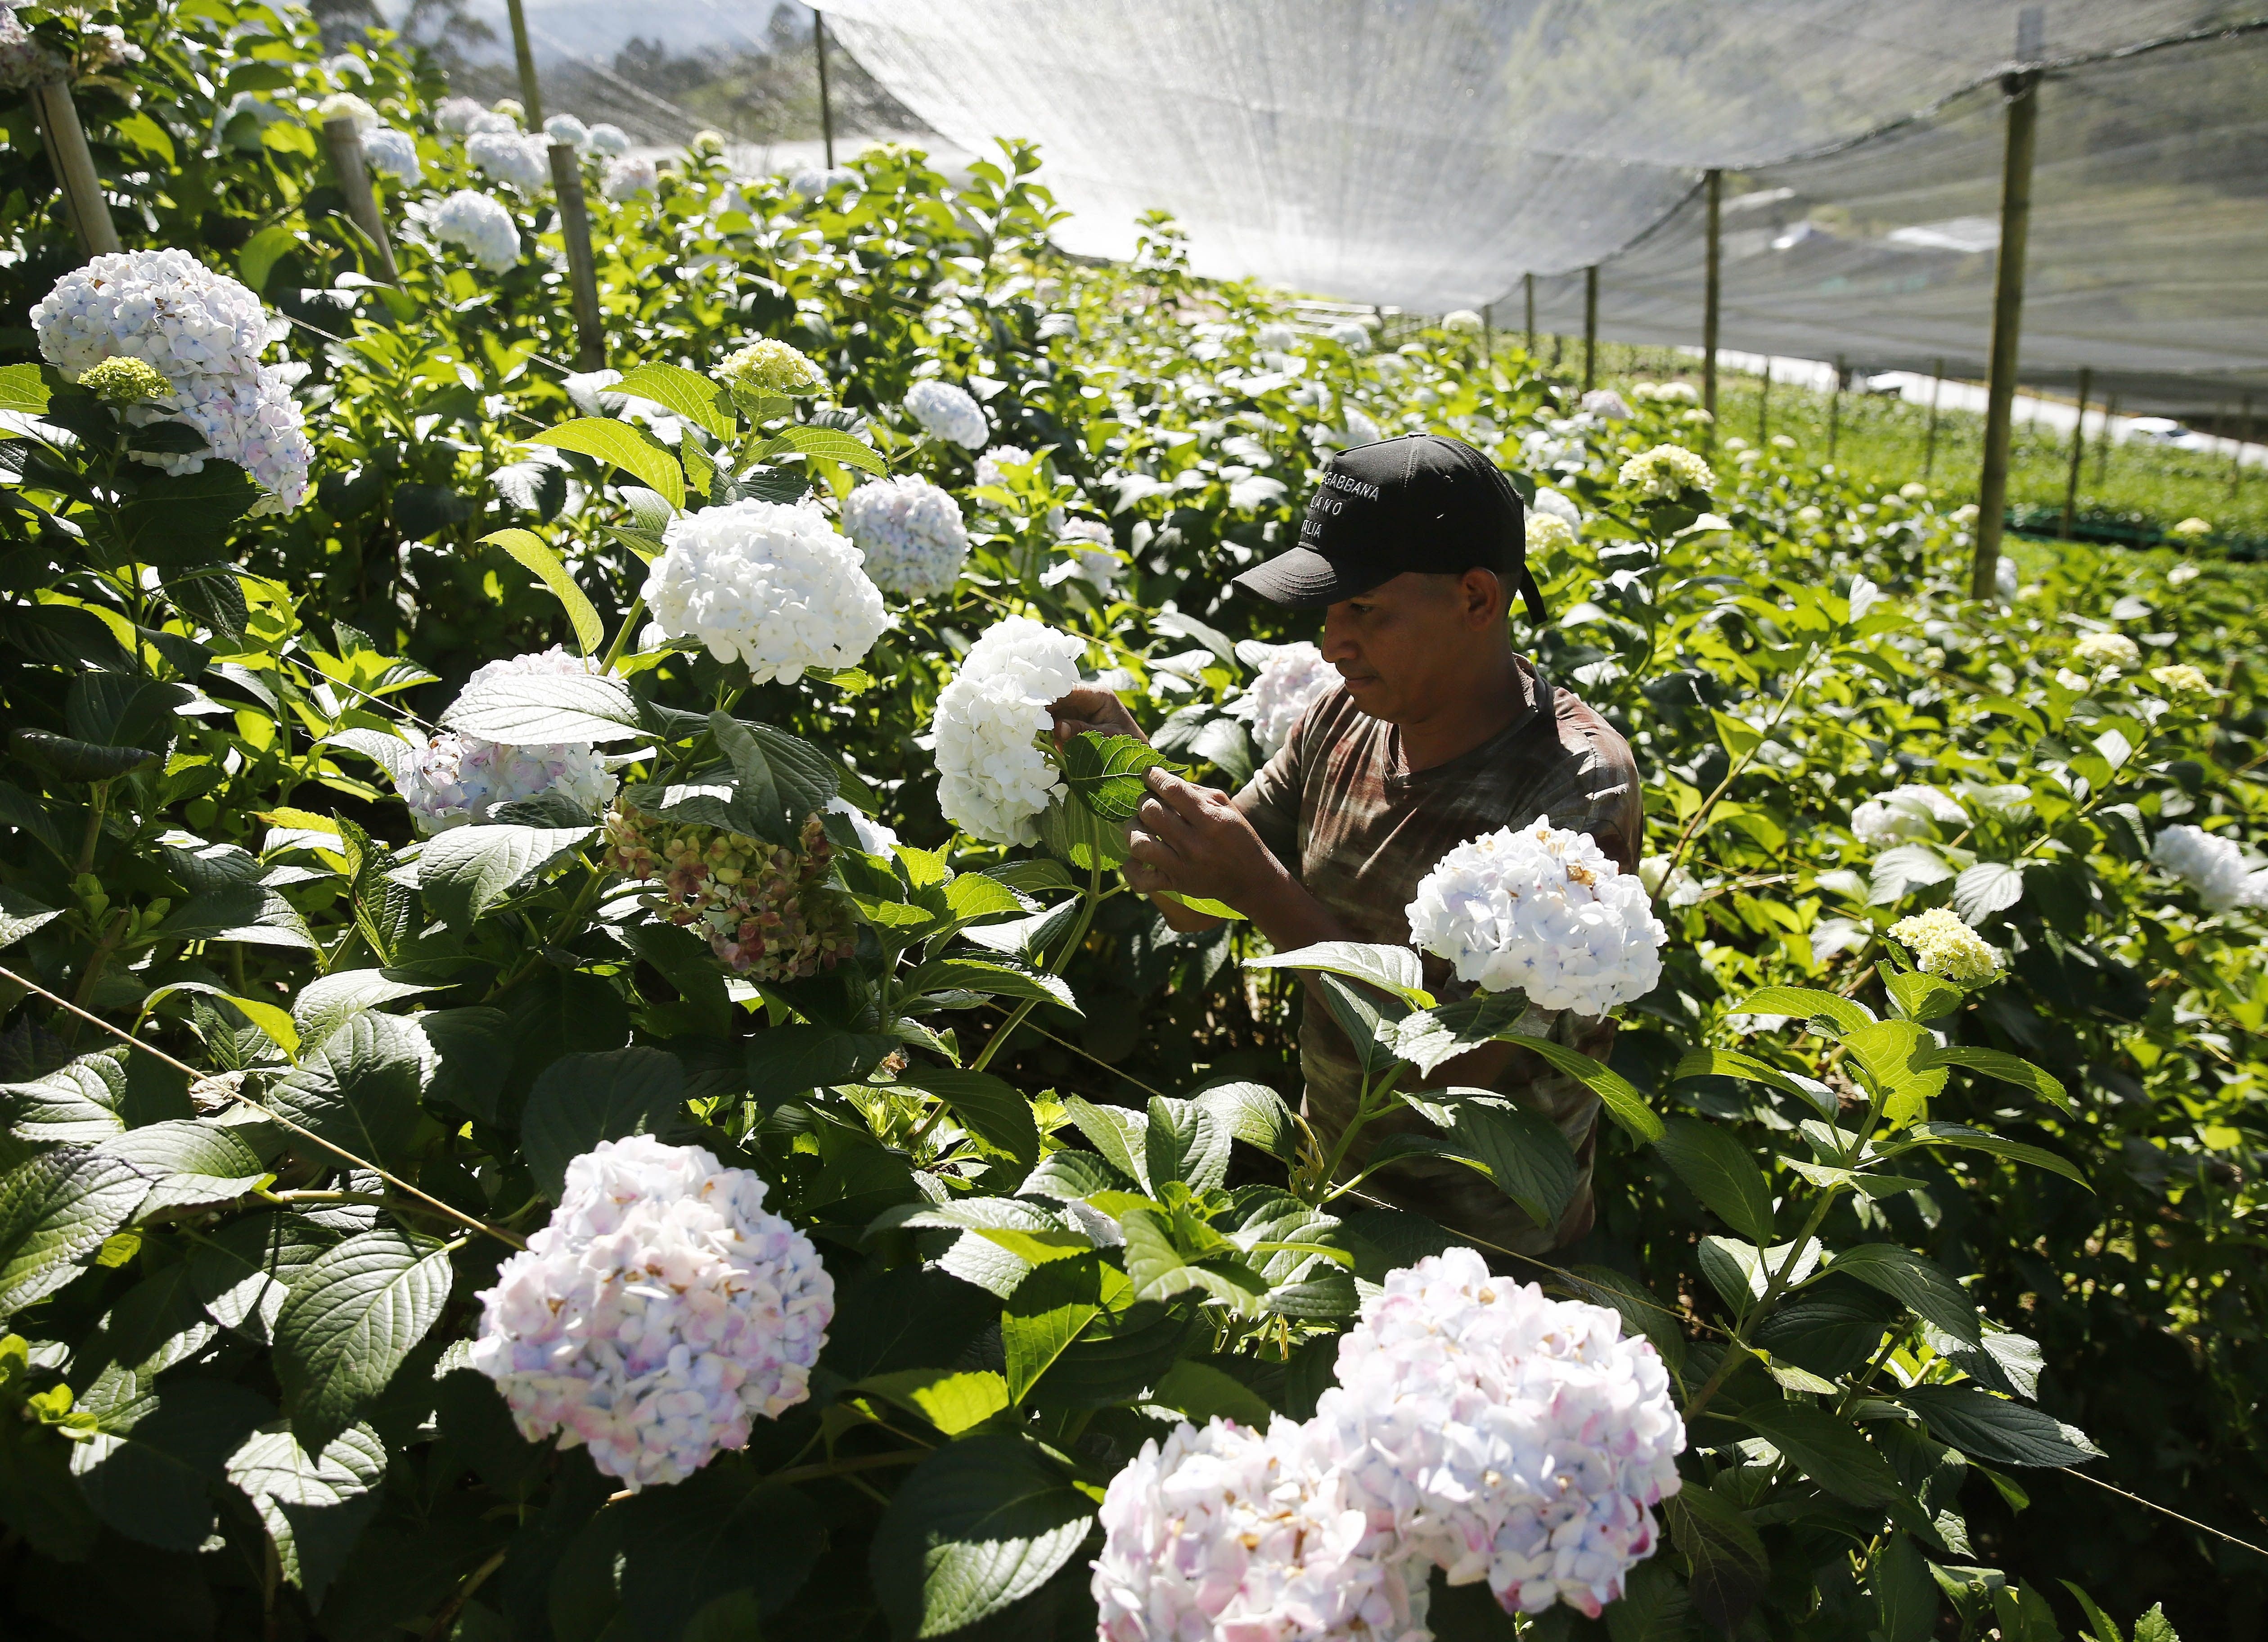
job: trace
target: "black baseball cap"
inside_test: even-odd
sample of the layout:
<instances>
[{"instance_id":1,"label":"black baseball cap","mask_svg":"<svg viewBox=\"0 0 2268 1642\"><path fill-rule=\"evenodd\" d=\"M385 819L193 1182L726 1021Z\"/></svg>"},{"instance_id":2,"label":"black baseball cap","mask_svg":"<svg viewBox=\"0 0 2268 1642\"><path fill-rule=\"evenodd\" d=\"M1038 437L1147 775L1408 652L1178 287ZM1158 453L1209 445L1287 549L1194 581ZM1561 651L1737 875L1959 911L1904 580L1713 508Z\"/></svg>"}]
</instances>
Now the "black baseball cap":
<instances>
[{"instance_id":1,"label":"black baseball cap","mask_svg":"<svg viewBox=\"0 0 2268 1642\"><path fill-rule=\"evenodd\" d=\"M1354 597L1406 572L1458 575L1475 567L1491 571L1515 586L1534 622L1548 621L1547 607L1526 563L1524 510L1521 497L1508 479L1485 454L1460 440L1433 434L1412 434L1344 450L1328 464L1307 509L1298 545L1234 578L1238 586L1272 601L1294 607L1317 607Z\"/></svg>"}]
</instances>

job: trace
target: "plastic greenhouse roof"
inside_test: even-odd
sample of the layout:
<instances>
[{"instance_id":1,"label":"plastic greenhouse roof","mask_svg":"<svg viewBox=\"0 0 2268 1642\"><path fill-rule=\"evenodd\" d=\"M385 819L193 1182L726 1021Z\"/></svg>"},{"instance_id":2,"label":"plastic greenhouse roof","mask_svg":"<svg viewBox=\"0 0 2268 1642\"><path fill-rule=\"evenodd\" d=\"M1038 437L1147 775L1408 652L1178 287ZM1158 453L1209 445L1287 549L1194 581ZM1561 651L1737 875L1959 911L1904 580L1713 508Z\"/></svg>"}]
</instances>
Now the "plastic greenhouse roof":
<instances>
[{"instance_id":1,"label":"plastic greenhouse roof","mask_svg":"<svg viewBox=\"0 0 2268 1642\"><path fill-rule=\"evenodd\" d=\"M1602 263L1601 335L1628 341L1698 342L1702 305L1702 168L1724 168L1722 346L1977 375L1986 355L2004 128L1999 76L2018 65L2043 68L2022 351L2025 379L2052 382L2088 365L2131 406L2205 407L2268 387L2268 6L2190 0L821 0L836 34L864 66L940 134L973 151L1004 135L1038 141L1075 251L1125 255L1140 211L1163 207L1186 228L1197 269L1430 313L1498 302L1499 327L1517 328L1521 276L1538 275L1538 326L1580 330L1582 267Z\"/></svg>"}]
</instances>

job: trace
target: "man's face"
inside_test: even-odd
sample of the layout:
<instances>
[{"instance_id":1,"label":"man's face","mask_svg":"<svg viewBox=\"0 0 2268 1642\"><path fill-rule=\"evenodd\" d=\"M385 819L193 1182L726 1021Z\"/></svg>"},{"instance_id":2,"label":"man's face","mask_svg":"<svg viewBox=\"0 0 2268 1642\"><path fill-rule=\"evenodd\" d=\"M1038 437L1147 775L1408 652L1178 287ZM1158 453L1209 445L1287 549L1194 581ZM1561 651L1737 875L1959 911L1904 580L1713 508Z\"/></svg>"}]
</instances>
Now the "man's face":
<instances>
[{"instance_id":1,"label":"man's face","mask_svg":"<svg viewBox=\"0 0 2268 1642\"><path fill-rule=\"evenodd\" d=\"M1373 717L1395 724L1424 718L1438 709L1449 692L1470 687L1474 672L1500 648L1505 615L1498 578L1486 571L1473 571L1458 577L1406 572L1376 588L1327 607L1321 649L1325 659L1337 668L1357 708Z\"/></svg>"}]
</instances>

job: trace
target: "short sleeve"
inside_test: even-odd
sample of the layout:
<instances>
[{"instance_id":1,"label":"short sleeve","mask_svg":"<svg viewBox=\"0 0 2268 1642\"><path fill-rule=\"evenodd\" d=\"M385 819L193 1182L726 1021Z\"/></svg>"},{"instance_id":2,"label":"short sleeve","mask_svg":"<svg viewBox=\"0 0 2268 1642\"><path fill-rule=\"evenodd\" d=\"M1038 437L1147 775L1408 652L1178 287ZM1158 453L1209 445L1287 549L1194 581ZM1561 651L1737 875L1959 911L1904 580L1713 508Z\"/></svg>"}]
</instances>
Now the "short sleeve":
<instances>
[{"instance_id":1,"label":"short sleeve","mask_svg":"<svg viewBox=\"0 0 2268 1642\"><path fill-rule=\"evenodd\" d=\"M1567 759L1534 800L1553 827L1590 834L1603 852L1624 872L1635 872L1643 849L1643 798L1635 760L1622 736L1580 705L1573 724L1562 723L1562 740L1575 755Z\"/></svg>"},{"instance_id":2,"label":"short sleeve","mask_svg":"<svg viewBox=\"0 0 2268 1642\"><path fill-rule=\"evenodd\" d=\"M1279 749L1235 796L1233 801L1270 851L1295 875L1300 872L1298 827L1302 788L1300 763L1304 719Z\"/></svg>"}]
</instances>

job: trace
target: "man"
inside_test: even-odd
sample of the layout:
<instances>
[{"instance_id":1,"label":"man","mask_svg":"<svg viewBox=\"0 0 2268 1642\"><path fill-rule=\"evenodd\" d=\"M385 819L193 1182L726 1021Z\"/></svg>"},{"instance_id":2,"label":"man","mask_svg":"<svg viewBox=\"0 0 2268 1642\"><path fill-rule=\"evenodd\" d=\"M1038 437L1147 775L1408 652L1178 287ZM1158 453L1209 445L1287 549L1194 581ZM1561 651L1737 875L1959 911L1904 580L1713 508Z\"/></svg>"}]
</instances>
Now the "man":
<instances>
[{"instance_id":1,"label":"man","mask_svg":"<svg viewBox=\"0 0 2268 1642\"><path fill-rule=\"evenodd\" d=\"M1309 502L1299 545L1237 578L1242 590L1292 607L1324 609L1322 651L1343 681L1311 705L1283 747L1234 798L1154 771L1130 840L1127 879L1180 931L1215 923L1154 892L1218 900L1245 914L1280 952L1332 939L1408 946L1406 909L1421 878L1455 844L1547 815L1554 826L1590 833L1625 872L1636 870L1643 825L1638 777L1627 743L1595 713L1513 650L1508 616L1515 589L1537 624L1546 611L1526 561L1523 512L1517 492L1483 453L1453 438L1418 434L1355 448L1331 460ZM1580 1182L1557 1226L1537 1226L1484 1177L1455 1163L1419 1159L1382 1168L1364 1189L1507 1252L1539 1255L1587 1232L1597 1098L1528 1052L1493 1043L1438 1069L1429 1085L1489 1087L1558 1123L1577 1152ZM1305 1117L1329 1149L1355 1111L1361 1080L1351 1044L1322 1006L1307 1010L1300 1035ZM1086 729L1142 733L1115 695L1082 688L1053 705L1058 742ZM1612 1048L1612 1022L1562 1016L1552 1036L1600 1059ZM1362 1130L1341 1173L1351 1174L1389 1132L1434 1132L1403 1109ZM1426 958L1427 986L1440 998L1463 995L1442 959Z\"/></svg>"}]
</instances>

